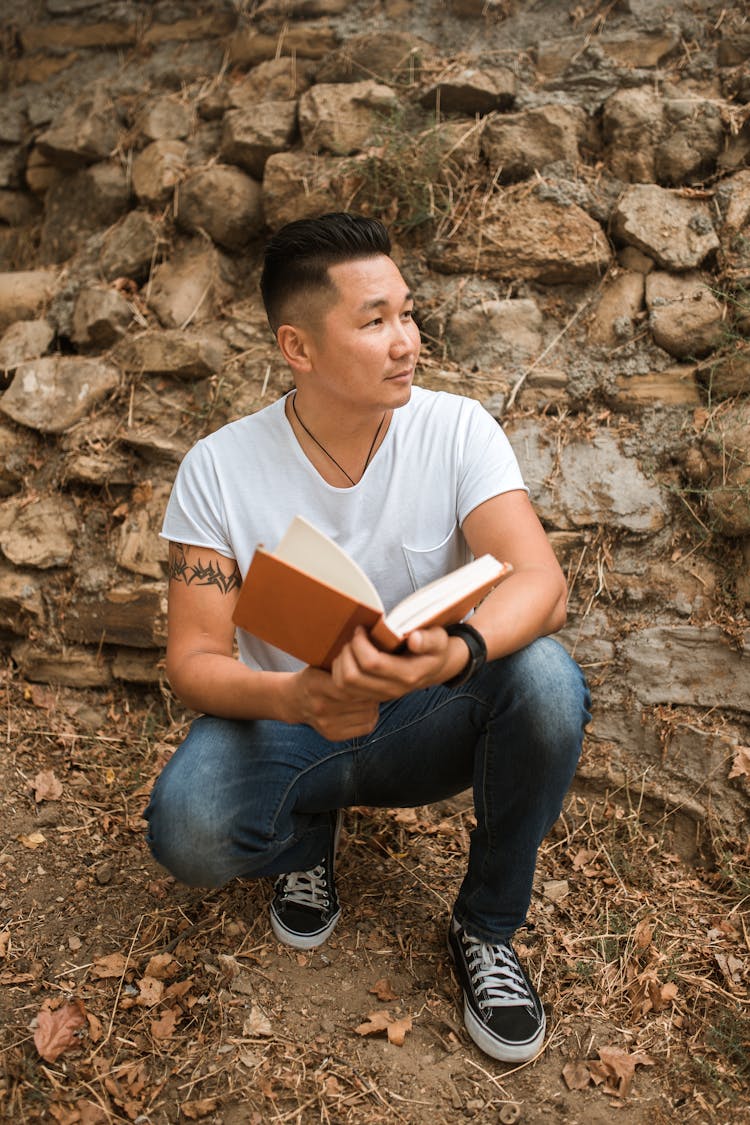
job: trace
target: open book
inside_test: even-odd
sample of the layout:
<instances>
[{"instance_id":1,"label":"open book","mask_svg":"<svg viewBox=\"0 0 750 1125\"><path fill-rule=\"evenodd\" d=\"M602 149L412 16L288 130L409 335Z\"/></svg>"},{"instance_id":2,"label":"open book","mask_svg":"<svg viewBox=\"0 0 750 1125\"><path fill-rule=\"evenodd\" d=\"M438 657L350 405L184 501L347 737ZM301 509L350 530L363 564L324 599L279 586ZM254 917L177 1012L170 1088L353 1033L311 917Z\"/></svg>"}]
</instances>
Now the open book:
<instances>
[{"instance_id":1,"label":"open book","mask_svg":"<svg viewBox=\"0 0 750 1125\"><path fill-rule=\"evenodd\" d=\"M388 652L398 648L411 631L421 627L450 624L462 620L497 583L512 571L510 564L498 562L492 555L485 555L432 582L406 597L386 615L377 591L362 569L335 542L301 517L295 517L273 554L259 546L246 575L233 614L234 624L308 664L327 669L359 624L369 630L372 641Z\"/></svg>"}]
</instances>

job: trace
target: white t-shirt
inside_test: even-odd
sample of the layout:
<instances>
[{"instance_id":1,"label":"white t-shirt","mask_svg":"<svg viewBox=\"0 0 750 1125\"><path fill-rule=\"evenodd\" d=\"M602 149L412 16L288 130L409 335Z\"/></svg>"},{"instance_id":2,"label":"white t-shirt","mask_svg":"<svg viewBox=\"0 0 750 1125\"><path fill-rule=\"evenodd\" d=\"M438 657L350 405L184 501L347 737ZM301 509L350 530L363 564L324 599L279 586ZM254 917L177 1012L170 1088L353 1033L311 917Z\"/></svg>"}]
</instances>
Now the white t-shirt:
<instances>
[{"instance_id":1,"label":"white t-shirt","mask_svg":"<svg viewBox=\"0 0 750 1125\"><path fill-rule=\"evenodd\" d=\"M460 528L467 515L481 503L504 492L525 488L516 458L500 426L475 400L414 387L409 403L394 411L387 434L359 483L340 489L324 481L302 450L286 416L283 399L258 412L231 423L198 442L182 461L166 511L161 536L175 542L207 547L236 560L243 577L259 544L273 551L295 514L303 516L334 540L366 571L388 610L415 589L461 565L471 557ZM300 662L238 629L239 658L252 667L282 671L299 669Z\"/></svg>"}]
</instances>

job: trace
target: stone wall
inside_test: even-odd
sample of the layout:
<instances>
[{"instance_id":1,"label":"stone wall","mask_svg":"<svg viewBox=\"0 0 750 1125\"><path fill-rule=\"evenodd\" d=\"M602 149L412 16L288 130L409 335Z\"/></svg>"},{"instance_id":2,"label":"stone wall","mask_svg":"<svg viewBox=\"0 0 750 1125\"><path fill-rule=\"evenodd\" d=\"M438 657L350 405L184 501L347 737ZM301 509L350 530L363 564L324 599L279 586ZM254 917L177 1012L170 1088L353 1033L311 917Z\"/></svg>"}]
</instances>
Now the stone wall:
<instances>
[{"instance_id":1,"label":"stone wall","mask_svg":"<svg viewBox=\"0 0 750 1125\"><path fill-rule=\"evenodd\" d=\"M4 24L0 128L0 638L23 677L86 686L159 679L165 632L165 549L156 532L175 467L194 440L230 419L269 403L288 387L256 295L259 253L266 233L295 217L346 206L379 215L393 226L398 261L415 290L426 346L421 382L475 396L505 425L571 585L571 617L563 639L587 670L595 693L595 720L579 779L688 816L688 823L741 824L748 780L750 532L750 35L740 5L670 6L633 0L575 9L561 2L530 7L510 0L269 0L248 4L63 0L9 5Z\"/></svg>"}]
</instances>

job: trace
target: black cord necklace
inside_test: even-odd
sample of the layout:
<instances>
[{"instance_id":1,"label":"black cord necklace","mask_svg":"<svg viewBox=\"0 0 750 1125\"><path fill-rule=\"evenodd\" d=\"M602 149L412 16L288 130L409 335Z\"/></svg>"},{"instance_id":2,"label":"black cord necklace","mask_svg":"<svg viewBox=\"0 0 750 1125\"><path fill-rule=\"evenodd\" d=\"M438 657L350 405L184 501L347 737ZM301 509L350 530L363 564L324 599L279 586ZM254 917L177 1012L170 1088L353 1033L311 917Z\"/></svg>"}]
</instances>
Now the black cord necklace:
<instances>
[{"instance_id":1,"label":"black cord necklace","mask_svg":"<svg viewBox=\"0 0 750 1125\"><path fill-rule=\"evenodd\" d=\"M291 404L294 415L301 427L310 438L322 451L348 480L353 486L357 483L307 427L300 417L295 404L296 396L296 391L291 400ZM375 447L386 417L387 410L381 418L370 447L359 480L363 477L373 455Z\"/></svg>"}]
</instances>

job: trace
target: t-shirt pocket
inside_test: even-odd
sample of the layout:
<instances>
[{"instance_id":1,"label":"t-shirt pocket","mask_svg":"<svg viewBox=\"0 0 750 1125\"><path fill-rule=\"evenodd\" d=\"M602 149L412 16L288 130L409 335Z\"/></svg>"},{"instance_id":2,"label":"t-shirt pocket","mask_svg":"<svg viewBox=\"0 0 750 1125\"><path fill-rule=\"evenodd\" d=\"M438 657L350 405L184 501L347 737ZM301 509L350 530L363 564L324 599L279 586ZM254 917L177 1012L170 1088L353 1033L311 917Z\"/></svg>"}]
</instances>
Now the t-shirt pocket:
<instances>
[{"instance_id":1,"label":"t-shirt pocket","mask_svg":"<svg viewBox=\"0 0 750 1125\"><path fill-rule=\"evenodd\" d=\"M402 549L413 590L419 589L435 579L439 578L471 560L471 555L459 525L456 523L445 537L434 546L422 547L413 547L402 543Z\"/></svg>"}]
</instances>

